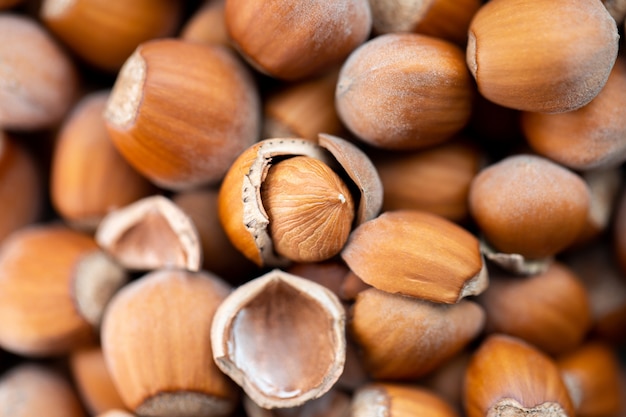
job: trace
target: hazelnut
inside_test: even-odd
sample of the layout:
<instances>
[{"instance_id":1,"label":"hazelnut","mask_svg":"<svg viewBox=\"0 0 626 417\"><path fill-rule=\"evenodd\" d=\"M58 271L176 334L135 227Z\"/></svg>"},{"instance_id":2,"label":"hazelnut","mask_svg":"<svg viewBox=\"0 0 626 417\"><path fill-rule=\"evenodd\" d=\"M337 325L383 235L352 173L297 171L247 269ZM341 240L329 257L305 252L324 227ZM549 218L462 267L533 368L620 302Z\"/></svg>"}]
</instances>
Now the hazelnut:
<instances>
[{"instance_id":1,"label":"hazelnut","mask_svg":"<svg viewBox=\"0 0 626 417\"><path fill-rule=\"evenodd\" d=\"M483 328L485 316L483 309L477 303L467 300L451 305L436 303L396 294L391 294L374 288L370 288L359 293L351 310L348 323L348 330L360 350L363 363L370 376L376 380L412 380L426 375L433 371L467 347L470 342L478 337Z\"/></svg>"},{"instance_id":2,"label":"hazelnut","mask_svg":"<svg viewBox=\"0 0 626 417\"><path fill-rule=\"evenodd\" d=\"M205 0L201 7L192 14L181 29L180 38L184 40L205 44L215 44L230 47L232 46L226 30L226 26L224 16L225 0Z\"/></svg>"},{"instance_id":3,"label":"hazelnut","mask_svg":"<svg viewBox=\"0 0 626 417\"><path fill-rule=\"evenodd\" d=\"M480 251L478 239L465 229L439 216L415 210L386 211L374 219L362 224L355 229L341 253L342 258L356 275L368 284L378 289L392 293L397 293L441 303L456 303L464 297L481 293L488 286L488 276Z\"/></svg>"},{"instance_id":4,"label":"hazelnut","mask_svg":"<svg viewBox=\"0 0 626 417\"><path fill-rule=\"evenodd\" d=\"M16 138L4 133L0 129L0 204L3 208L0 218L0 242L12 233L36 221L43 213L44 206L41 173L32 154L20 144Z\"/></svg>"},{"instance_id":5,"label":"hazelnut","mask_svg":"<svg viewBox=\"0 0 626 417\"><path fill-rule=\"evenodd\" d=\"M298 406L321 396L330 390L343 371L346 353L345 326L345 311L339 300L330 290L309 280L292 275L279 270L274 270L235 289L219 306L212 323L211 338L214 359L219 368L243 388L245 392L255 403L264 408L285 408Z\"/></svg>"},{"instance_id":6,"label":"hazelnut","mask_svg":"<svg viewBox=\"0 0 626 417\"><path fill-rule=\"evenodd\" d=\"M0 346L7 350L26 356L45 357L65 354L94 341L104 310L113 294L126 282L127 277L124 271L99 249L93 238L63 226L50 224L30 226L16 231L5 240L0 251L0 323Z\"/></svg>"},{"instance_id":7,"label":"hazelnut","mask_svg":"<svg viewBox=\"0 0 626 417\"><path fill-rule=\"evenodd\" d=\"M234 408L237 400L236 388L213 362L210 332L211 324L217 307L230 292L230 287L216 276L206 272L195 273L181 270L162 270L149 273L122 288L111 301L106 311L101 330L102 350L112 379L126 406L133 412L142 416L218 417L230 415Z\"/></svg>"},{"instance_id":8,"label":"hazelnut","mask_svg":"<svg viewBox=\"0 0 626 417\"><path fill-rule=\"evenodd\" d=\"M41 5L40 18L50 31L81 58L97 68L112 72L119 70L138 45L151 39L172 35L179 22L181 7L179 2L168 0L137 0L130 2L123 0L44 0Z\"/></svg>"},{"instance_id":9,"label":"hazelnut","mask_svg":"<svg viewBox=\"0 0 626 417\"><path fill-rule=\"evenodd\" d=\"M554 113L574 110L587 104L598 94L605 84L617 57L619 37L615 21L600 1L574 0L495 0L483 4L474 17L469 28L469 38L466 52L467 64L476 81L480 93L490 100L503 106L525 111Z\"/></svg>"},{"instance_id":10,"label":"hazelnut","mask_svg":"<svg viewBox=\"0 0 626 417\"><path fill-rule=\"evenodd\" d=\"M606 343L597 341L592 341L586 343L575 350L559 357L557 363L563 379L568 389L578 416L585 417L617 416L626 404L620 389L621 382L620 367L620 361L615 349Z\"/></svg>"},{"instance_id":11,"label":"hazelnut","mask_svg":"<svg viewBox=\"0 0 626 417\"><path fill-rule=\"evenodd\" d=\"M78 86L77 74L73 63L52 37L37 21L25 16L3 12L0 19L0 81L0 128L14 130L34 130L52 127L62 120L74 101Z\"/></svg>"},{"instance_id":12,"label":"hazelnut","mask_svg":"<svg viewBox=\"0 0 626 417\"><path fill-rule=\"evenodd\" d=\"M124 404L112 380L106 365L102 350L99 346L96 346L77 350L71 353L69 357L70 370L79 395L89 412L93 415L97 415L106 411L114 409L125 409Z\"/></svg>"},{"instance_id":13,"label":"hazelnut","mask_svg":"<svg viewBox=\"0 0 626 417\"><path fill-rule=\"evenodd\" d=\"M487 319L485 327L486 333L504 333L520 338L549 354L555 355L570 351L580 345L590 329L592 324L590 304L586 289L581 281L570 268L560 262L552 262L546 271L529 277L519 276L504 272L491 272L490 277L490 287L476 299L485 309Z\"/></svg>"},{"instance_id":14,"label":"hazelnut","mask_svg":"<svg viewBox=\"0 0 626 417\"><path fill-rule=\"evenodd\" d=\"M374 217L380 209L382 201L382 190L379 178L373 165L365 153L349 142L331 135L320 135L318 144L304 139L284 138L266 139L254 145L239 156L228 172L220 188L219 203L219 216L225 231L234 246L258 265L284 265L291 261L323 261L337 254L343 246L352 227L353 219L357 225ZM337 174L330 168L336 166Z\"/></svg>"},{"instance_id":15,"label":"hazelnut","mask_svg":"<svg viewBox=\"0 0 626 417\"><path fill-rule=\"evenodd\" d=\"M467 40L467 30L473 16L482 4L480 0L421 0L408 2L400 0L369 0L372 11L374 31L379 34L401 32L413 32L449 40L463 46Z\"/></svg>"},{"instance_id":16,"label":"hazelnut","mask_svg":"<svg viewBox=\"0 0 626 417\"><path fill-rule=\"evenodd\" d=\"M85 95L76 105L71 113L62 125L56 141L50 170L50 192L53 205L59 215L74 227L88 231L93 231L103 217L111 211L127 205L154 192L156 188L133 169L119 153L113 144L106 129L102 114L109 95L108 91L100 91Z\"/></svg>"},{"instance_id":17,"label":"hazelnut","mask_svg":"<svg viewBox=\"0 0 626 417\"><path fill-rule=\"evenodd\" d=\"M432 148L404 153L388 153L372 157L383 184L384 196L382 211L387 211L407 209L426 211L456 222L464 221L469 217L468 196L470 183L482 166L482 153L472 142L465 140L456 140Z\"/></svg>"},{"instance_id":18,"label":"hazelnut","mask_svg":"<svg viewBox=\"0 0 626 417\"><path fill-rule=\"evenodd\" d=\"M570 245L574 241L584 228L589 211L590 199L588 187L579 176L565 168L544 158L532 155L514 155L505 158L485 168L474 178L470 187L469 198L470 212L486 239L496 250L509 254L518 254L530 260L552 257Z\"/></svg>"},{"instance_id":19,"label":"hazelnut","mask_svg":"<svg viewBox=\"0 0 626 417\"><path fill-rule=\"evenodd\" d=\"M353 52L343 64L336 89L336 106L340 119L353 134L370 145L388 149L418 149L444 142L450 139L466 125L470 117L474 89L460 48L452 43L428 36L408 33L397 33L379 36L363 44Z\"/></svg>"},{"instance_id":20,"label":"hazelnut","mask_svg":"<svg viewBox=\"0 0 626 417\"><path fill-rule=\"evenodd\" d=\"M502 416L566 417L575 415L573 405L558 368L554 360L533 346L513 337L501 335L492 335L484 341L472 356L465 376L464 387L464 406L467 417Z\"/></svg>"},{"instance_id":21,"label":"hazelnut","mask_svg":"<svg viewBox=\"0 0 626 417\"><path fill-rule=\"evenodd\" d=\"M437 394L428 389L414 385L383 382L374 382L361 387L355 392L352 403L352 417L375 417L382 416L405 417L426 415L436 417L456 417L460 416L446 401Z\"/></svg>"},{"instance_id":22,"label":"hazelnut","mask_svg":"<svg viewBox=\"0 0 626 417\"><path fill-rule=\"evenodd\" d=\"M158 186L175 190L187 189L204 184L218 184L237 155L257 140L260 129L260 104L257 89L248 71L230 50L219 46L203 45L172 39L159 39L140 44L119 72L104 113L107 128L116 147L131 165Z\"/></svg>"},{"instance_id":23,"label":"hazelnut","mask_svg":"<svg viewBox=\"0 0 626 417\"><path fill-rule=\"evenodd\" d=\"M529 145L538 153L572 169L583 171L614 168L626 160L626 99L622 93L626 88L626 62L624 58L618 58L603 89L588 105L573 111L556 114L532 113L526 112L521 115L521 126Z\"/></svg>"},{"instance_id":24,"label":"hazelnut","mask_svg":"<svg viewBox=\"0 0 626 417\"><path fill-rule=\"evenodd\" d=\"M84 417L85 413L78 397L69 381L63 376L48 366L34 363L23 363L11 369L0 378L0 409L4 415L15 417L31 417L36 416L63 417Z\"/></svg>"},{"instance_id":25,"label":"hazelnut","mask_svg":"<svg viewBox=\"0 0 626 417\"><path fill-rule=\"evenodd\" d=\"M228 33L237 48L242 54L256 69L273 77L289 80L301 79L318 74L342 62L350 52L366 40L371 30L371 13L367 0L347 0L338 2L323 0L303 2L296 0L226 0L225 9L225 20Z\"/></svg>"}]
</instances>

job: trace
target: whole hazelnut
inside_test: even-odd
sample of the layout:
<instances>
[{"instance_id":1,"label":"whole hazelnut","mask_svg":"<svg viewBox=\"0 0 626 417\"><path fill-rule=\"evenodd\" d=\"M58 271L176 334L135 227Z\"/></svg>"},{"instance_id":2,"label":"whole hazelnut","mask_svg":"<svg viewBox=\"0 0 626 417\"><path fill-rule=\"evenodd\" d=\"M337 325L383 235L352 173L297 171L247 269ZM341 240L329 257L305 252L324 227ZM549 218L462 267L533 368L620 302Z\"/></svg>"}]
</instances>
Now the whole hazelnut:
<instances>
[{"instance_id":1,"label":"whole hazelnut","mask_svg":"<svg viewBox=\"0 0 626 417\"><path fill-rule=\"evenodd\" d=\"M256 141L260 132L260 103L256 86L248 70L229 49L215 45L204 45L173 39L158 39L141 44L126 62L119 72L104 113L107 128L116 147L131 165L158 186L175 190L189 189L203 184L218 183L237 156Z\"/></svg>"},{"instance_id":2,"label":"whole hazelnut","mask_svg":"<svg viewBox=\"0 0 626 417\"><path fill-rule=\"evenodd\" d=\"M349 130L364 142L377 147L391 149L418 149L444 142L450 139L466 125L470 117L473 93L471 78L464 62L463 53L459 47L447 41L422 35L407 33L396 33L379 36L367 42L355 50L344 63L340 72L335 95L337 110L340 118Z\"/></svg>"},{"instance_id":3,"label":"whole hazelnut","mask_svg":"<svg viewBox=\"0 0 626 417\"><path fill-rule=\"evenodd\" d=\"M487 241L497 250L510 254L519 254L529 259L547 258L555 255L571 244L582 231L586 223L590 202L589 190L585 182L578 175L559 165L544 158L532 155L514 155L506 158L485 168L473 179L469 193L470 212Z\"/></svg>"},{"instance_id":4,"label":"whole hazelnut","mask_svg":"<svg viewBox=\"0 0 626 417\"><path fill-rule=\"evenodd\" d=\"M372 20L368 0L340 0L336 1L320 0L305 1L293 0L227 0L225 6L225 20L228 33L237 48L250 63L260 71L274 77L289 80L301 79L324 71L342 62L350 52L366 40L370 32Z\"/></svg>"},{"instance_id":5,"label":"whole hazelnut","mask_svg":"<svg viewBox=\"0 0 626 417\"><path fill-rule=\"evenodd\" d=\"M617 56L619 38L616 23L600 1L573 0L495 0L485 3L478 11L470 24L467 51L467 63L477 83L479 92L492 102L515 109L538 112L564 112L579 108L590 102L604 86Z\"/></svg>"}]
</instances>

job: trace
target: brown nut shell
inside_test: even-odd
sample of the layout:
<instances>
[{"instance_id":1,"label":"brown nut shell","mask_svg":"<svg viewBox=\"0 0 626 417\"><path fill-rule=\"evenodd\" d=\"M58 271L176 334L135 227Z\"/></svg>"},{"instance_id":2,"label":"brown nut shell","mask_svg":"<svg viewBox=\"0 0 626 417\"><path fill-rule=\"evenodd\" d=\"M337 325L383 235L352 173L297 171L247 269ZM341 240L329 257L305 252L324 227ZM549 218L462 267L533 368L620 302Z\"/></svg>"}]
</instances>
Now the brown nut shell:
<instances>
[{"instance_id":1,"label":"brown nut shell","mask_svg":"<svg viewBox=\"0 0 626 417\"><path fill-rule=\"evenodd\" d=\"M579 176L565 168L542 157L531 155L515 155L506 158L483 169L472 181L469 196L470 211L486 239L495 249L508 254L519 254L529 259L539 259L553 256L571 244L582 231L585 226L590 204L590 197L587 185Z\"/></svg>"},{"instance_id":2,"label":"brown nut shell","mask_svg":"<svg viewBox=\"0 0 626 417\"><path fill-rule=\"evenodd\" d=\"M257 140L260 130L260 102L256 86L249 71L229 49L214 45L203 45L172 39L160 39L142 43L129 58L119 72L104 114L107 127L116 147L132 166L154 183L164 188L176 190L188 189L204 184L217 184L239 154Z\"/></svg>"},{"instance_id":3,"label":"brown nut shell","mask_svg":"<svg viewBox=\"0 0 626 417\"><path fill-rule=\"evenodd\" d=\"M580 345L592 325L591 311L587 292L581 281L570 268L558 262L553 262L545 272L527 277L520 277L505 273L494 272L490 273L490 287L476 299L484 307L487 317L485 330L489 333L502 333L517 337L535 346L546 353L554 355L569 351Z\"/></svg>"},{"instance_id":4,"label":"brown nut shell","mask_svg":"<svg viewBox=\"0 0 626 417\"><path fill-rule=\"evenodd\" d=\"M221 185L218 202L220 222L233 245L247 257L258 265L286 265L290 260L277 255L274 250L274 244L269 231L270 220L263 204L261 190L274 159L282 159L295 156L308 156L343 171L354 184L358 192L358 206L356 216L357 224L374 217L378 212L382 204L382 186L374 166L365 153L347 141L331 135L319 135L319 145L305 139L289 138L276 138L263 140L252 146L240 155L230 168Z\"/></svg>"},{"instance_id":5,"label":"brown nut shell","mask_svg":"<svg viewBox=\"0 0 626 417\"><path fill-rule=\"evenodd\" d=\"M227 0L225 6L225 20L228 33L237 48L250 63L260 71L274 77L289 80L302 79L319 73L341 63L349 53L367 39L371 28L371 12L367 0L345 0L338 2L323 0L303 2L296 0Z\"/></svg>"},{"instance_id":6,"label":"brown nut shell","mask_svg":"<svg viewBox=\"0 0 626 417\"><path fill-rule=\"evenodd\" d=\"M492 335L485 340L471 358L465 378L464 406L467 417L520 417L524 416L543 417L570 417L575 415L574 408L555 361L536 348L516 338L502 335Z\"/></svg>"},{"instance_id":7,"label":"brown nut shell","mask_svg":"<svg viewBox=\"0 0 626 417\"><path fill-rule=\"evenodd\" d=\"M437 302L455 303L465 296L479 294L488 286L488 278L485 266L480 252L478 239L465 229L439 216L415 210L399 210L381 213L378 217L359 226L353 232L341 255L352 271L365 282L379 289L392 293L398 293Z\"/></svg>"},{"instance_id":8,"label":"brown nut shell","mask_svg":"<svg viewBox=\"0 0 626 417\"><path fill-rule=\"evenodd\" d=\"M478 11L470 24L468 44L466 54L467 63L477 83L478 89L483 96L499 105L525 111L553 113L571 111L586 105L598 94L605 84L617 57L619 36L615 22L600 1L574 0L497 0L485 3Z\"/></svg>"},{"instance_id":9,"label":"brown nut shell","mask_svg":"<svg viewBox=\"0 0 626 417\"><path fill-rule=\"evenodd\" d=\"M359 292L352 308L348 328L361 352L361 356L366 369L373 378L379 380L411 380L424 376L433 371L460 352L474 339L479 335L483 328L485 316L483 309L473 301L463 300L453 305L441 304L385 292L373 288Z\"/></svg>"},{"instance_id":10,"label":"brown nut shell","mask_svg":"<svg viewBox=\"0 0 626 417\"><path fill-rule=\"evenodd\" d=\"M556 114L548 114L524 112L521 117L521 124L526 140L536 152L572 169L579 170L592 170L614 168L626 160L626 97L622 94L626 87L626 59L618 58L604 87L600 92L589 104L575 111Z\"/></svg>"},{"instance_id":11,"label":"brown nut shell","mask_svg":"<svg viewBox=\"0 0 626 417\"><path fill-rule=\"evenodd\" d=\"M461 49L450 42L424 35L395 33L376 37L362 45L351 54L342 66L335 94L336 106L340 119L353 134L370 145L388 149L419 149L449 140L469 122L474 91Z\"/></svg>"},{"instance_id":12,"label":"brown nut shell","mask_svg":"<svg viewBox=\"0 0 626 417\"><path fill-rule=\"evenodd\" d=\"M237 399L237 389L214 364L210 344L210 328L216 309L229 293L230 287L217 277L209 273L168 270L162 270L150 273L127 285L112 299L104 319L101 333L103 353L112 379L127 407L136 414L143 416L226 416L233 412Z\"/></svg>"},{"instance_id":13,"label":"brown nut shell","mask_svg":"<svg viewBox=\"0 0 626 417\"><path fill-rule=\"evenodd\" d=\"M345 310L337 297L328 289L311 281L278 270L274 270L239 287L226 298L219 307L212 324L211 341L215 361L219 368L242 387L246 393L255 403L264 408L279 408L294 407L321 396L330 390L343 371L346 354L345 325Z\"/></svg>"}]
</instances>

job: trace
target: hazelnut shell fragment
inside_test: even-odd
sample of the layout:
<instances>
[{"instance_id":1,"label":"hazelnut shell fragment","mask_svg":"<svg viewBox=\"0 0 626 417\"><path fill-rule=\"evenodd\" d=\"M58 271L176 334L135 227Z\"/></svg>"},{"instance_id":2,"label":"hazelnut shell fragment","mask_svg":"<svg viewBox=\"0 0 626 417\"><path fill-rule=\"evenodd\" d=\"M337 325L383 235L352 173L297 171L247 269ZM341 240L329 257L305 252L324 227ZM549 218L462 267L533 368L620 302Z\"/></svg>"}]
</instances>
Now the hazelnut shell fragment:
<instances>
[{"instance_id":1,"label":"hazelnut shell fragment","mask_svg":"<svg viewBox=\"0 0 626 417\"><path fill-rule=\"evenodd\" d=\"M345 324L345 311L340 301L331 291L317 283L276 269L235 289L219 306L212 324L211 339L214 359L219 368L243 388L246 393L255 403L264 408L283 408L294 407L321 396L329 391L343 372L346 355Z\"/></svg>"}]
</instances>

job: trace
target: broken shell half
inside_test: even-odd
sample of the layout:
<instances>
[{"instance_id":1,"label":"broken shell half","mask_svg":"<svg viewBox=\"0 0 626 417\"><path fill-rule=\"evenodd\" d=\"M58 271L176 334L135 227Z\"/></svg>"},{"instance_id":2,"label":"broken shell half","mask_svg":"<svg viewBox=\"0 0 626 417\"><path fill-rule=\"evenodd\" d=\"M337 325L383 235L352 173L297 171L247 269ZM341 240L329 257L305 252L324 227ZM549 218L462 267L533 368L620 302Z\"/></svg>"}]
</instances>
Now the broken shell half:
<instances>
[{"instance_id":1,"label":"broken shell half","mask_svg":"<svg viewBox=\"0 0 626 417\"><path fill-rule=\"evenodd\" d=\"M295 276L279 270L274 270L239 287L224 300L216 312L211 329L211 340L214 359L218 367L239 385L255 403L266 409L294 407L321 396L330 390L344 370L346 352L345 327L345 310L338 299L330 290L309 280Z\"/></svg>"}]
</instances>

